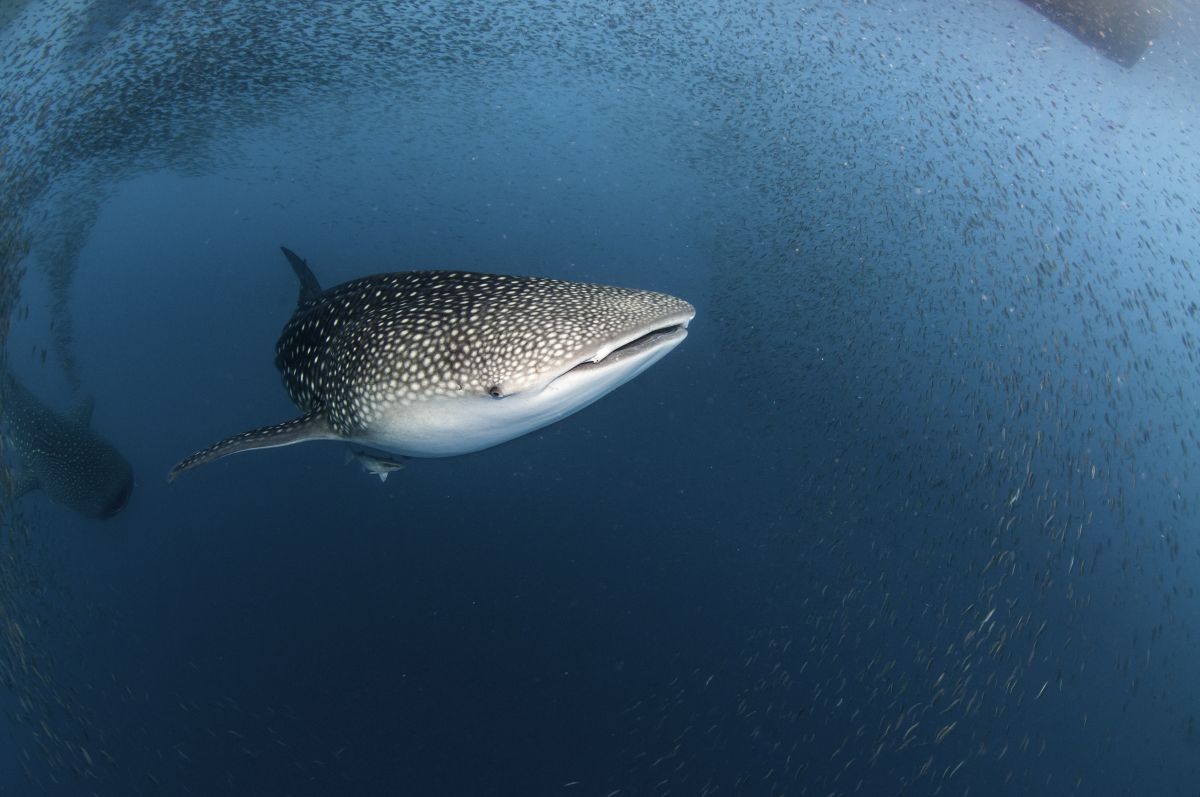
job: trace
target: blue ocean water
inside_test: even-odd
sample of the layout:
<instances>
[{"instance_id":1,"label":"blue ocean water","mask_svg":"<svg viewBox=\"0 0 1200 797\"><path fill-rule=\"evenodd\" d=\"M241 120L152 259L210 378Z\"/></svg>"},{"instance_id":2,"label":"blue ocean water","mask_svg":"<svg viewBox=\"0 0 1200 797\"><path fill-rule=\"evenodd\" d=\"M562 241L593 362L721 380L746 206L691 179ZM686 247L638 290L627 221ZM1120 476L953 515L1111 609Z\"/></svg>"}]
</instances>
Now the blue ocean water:
<instances>
[{"instance_id":1,"label":"blue ocean water","mask_svg":"<svg viewBox=\"0 0 1200 797\"><path fill-rule=\"evenodd\" d=\"M843 3L318 3L15 3L0 16L3 213L0 260L8 369L56 409L95 397L93 424L133 462L137 484L129 507L109 521L83 519L35 492L5 504L0 575L0 794L471 795L1196 794L1200 781L1196 658L1200 556L1192 456L1197 449L1198 33L1195 4L1175 2L1143 60L1129 69L1107 60L1019 1ZM277 247L299 251L326 286L380 271L450 267L664 290L697 306L687 341L643 375L572 418L477 455L412 462L381 484L327 442L240 454L166 484L171 464L226 435L296 415L273 366L274 341L296 305L297 283Z\"/></svg>"}]
</instances>

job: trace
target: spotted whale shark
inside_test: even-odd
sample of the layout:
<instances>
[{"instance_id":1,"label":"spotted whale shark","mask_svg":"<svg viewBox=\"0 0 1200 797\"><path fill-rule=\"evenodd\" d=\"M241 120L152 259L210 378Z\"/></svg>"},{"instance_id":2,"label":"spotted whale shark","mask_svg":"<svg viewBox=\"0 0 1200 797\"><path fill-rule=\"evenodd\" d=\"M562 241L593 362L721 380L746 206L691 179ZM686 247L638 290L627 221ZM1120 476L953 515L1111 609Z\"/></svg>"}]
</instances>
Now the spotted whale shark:
<instances>
[{"instance_id":1,"label":"spotted whale shark","mask_svg":"<svg viewBox=\"0 0 1200 797\"><path fill-rule=\"evenodd\" d=\"M376 274L324 290L305 260L283 246L283 252L300 282L299 302L277 341L275 362L287 393L302 412L299 417L232 436L186 458L169 470L168 479L232 453L317 440L339 440L404 457L447 457L482 450L551 424L585 407L646 370L684 340L695 308L684 300L657 292L545 278L453 271L416 271Z\"/></svg>"},{"instance_id":2,"label":"spotted whale shark","mask_svg":"<svg viewBox=\"0 0 1200 797\"><path fill-rule=\"evenodd\" d=\"M127 504L134 486L132 469L127 459L109 442L91 428L92 402L86 401L73 413L61 414L49 408L7 371L0 375L0 415L4 433L19 461L14 493L17 497L35 489L41 489L52 500L87 517L108 518L118 514Z\"/></svg>"}]
</instances>

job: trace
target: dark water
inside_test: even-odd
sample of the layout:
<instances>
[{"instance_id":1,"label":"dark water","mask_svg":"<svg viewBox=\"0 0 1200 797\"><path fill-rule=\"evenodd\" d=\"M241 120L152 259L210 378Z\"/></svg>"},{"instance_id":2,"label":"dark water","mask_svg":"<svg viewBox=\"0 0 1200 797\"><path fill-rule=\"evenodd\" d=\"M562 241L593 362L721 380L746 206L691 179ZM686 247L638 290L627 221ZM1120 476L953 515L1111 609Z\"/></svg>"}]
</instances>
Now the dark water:
<instances>
[{"instance_id":1,"label":"dark water","mask_svg":"<svg viewBox=\"0 0 1200 797\"><path fill-rule=\"evenodd\" d=\"M1195 794L1200 787L1196 483L1200 73L1195 5L1175 2L1145 60L1128 70L1100 57L1021 3L651 4L316 4L16 3L0 14L3 293L10 369L57 408L93 394L96 426L133 462L138 484L129 507L111 522L84 520L35 493L5 508L0 570L0 794L476 795ZM295 415L272 366L274 340L295 305L296 282L276 249L283 242L309 259L325 285L377 271L450 267L604 282L672 292L698 307L688 341L643 376L567 421L478 455L413 463L381 484L324 443L239 455L165 484L172 463L221 436Z\"/></svg>"}]
</instances>

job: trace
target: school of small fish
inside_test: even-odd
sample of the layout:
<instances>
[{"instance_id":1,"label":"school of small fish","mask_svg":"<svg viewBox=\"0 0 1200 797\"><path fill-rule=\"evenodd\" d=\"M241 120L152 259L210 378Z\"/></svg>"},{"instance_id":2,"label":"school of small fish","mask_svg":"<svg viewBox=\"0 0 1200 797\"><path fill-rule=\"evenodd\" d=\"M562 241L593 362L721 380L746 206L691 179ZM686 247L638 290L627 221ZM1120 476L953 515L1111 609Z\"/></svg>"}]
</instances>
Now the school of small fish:
<instances>
[{"instance_id":1,"label":"school of small fish","mask_svg":"<svg viewBox=\"0 0 1200 797\"><path fill-rule=\"evenodd\" d=\"M370 126L378 93L395 103L472 104L481 89L534 78L608 102L609 147L662 148L672 169L693 176L710 235L695 246L713 293L704 317L719 330L720 361L736 375L704 397L739 422L716 459L721 471L754 474L759 490L721 498L738 509L737 521L686 542L760 558L771 575L746 602L770 607L746 620L740 658L681 661L677 675L620 708L628 756L607 785L564 780L564 794L963 794L969 783L993 783L996 793L1143 793L1135 772L1162 757L1168 793L1192 793L1200 778L1199 693L1193 675L1200 609L1200 519L1195 498L1200 437L1200 37L1195 3L1159 10L1158 39L1132 69L1108 61L1020 2L572 3L549 10L527 2L287 4L87 3L53 0L0 11L0 331L21 313L18 288L26 264L45 270L54 296L54 358L73 373L67 297L78 255L105 199L123 178L158 169L211 174L232 156L221 143L301 107L346 98L341 112ZM100 779L109 766L104 728L56 680L35 639L63 610L46 608L36 532L9 506L0 519L0 679L31 739L23 758L42 758L54 778ZM222 732L239 709L220 701L179 706ZM1142 726L1164 742L1152 751L1130 738ZM255 753L236 730L229 743ZM136 704L138 686L119 684Z\"/></svg>"}]
</instances>

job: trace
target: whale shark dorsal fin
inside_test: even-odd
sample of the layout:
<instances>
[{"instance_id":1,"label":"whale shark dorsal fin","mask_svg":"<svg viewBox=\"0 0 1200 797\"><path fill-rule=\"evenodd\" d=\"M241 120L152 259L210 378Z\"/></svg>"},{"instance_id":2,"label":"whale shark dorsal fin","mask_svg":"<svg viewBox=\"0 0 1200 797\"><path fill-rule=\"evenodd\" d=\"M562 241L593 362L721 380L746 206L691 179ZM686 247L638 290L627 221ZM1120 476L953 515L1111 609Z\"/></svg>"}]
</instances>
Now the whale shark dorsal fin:
<instances>
[{"instance_id":1,"label":"whale shark dorsal fin","mask_svg":"<svg viewBox=\"0 0 1200 797\"><path fill-rule=\"evenodd\" d=\"M94 409L94 397L89 396L80 401L73 413L72 417L79 425L86 428L90 426Z\"/></svg>"},{"instance_id":2,"label":"whale shark dorsal fin","mask_svg":"<svg viewBox=\"0 0 1200 797\"><path fill-rule=\"evenodd\" d=\"M239 434L221 441L186 458L174 466L168 473L168 482L172 482L182 473L231 454L255 449L285 446L314 440L343 438L330 425L322 412L313 411L279 424L262 427Z\"/></svg>"},{"instance_id":3,"label":"whale shark dorsal fin","mask_svg":"<svg viewBox=\"0 0 1200 797\"><path fill-rule=\"evenodd\" d=\"M281 250L290 263L300 282L300 292L298 302L301 305L319 298L323 292L318 280L305 261L287 247L281 246Z\"/></svg>"}]
</instances>

